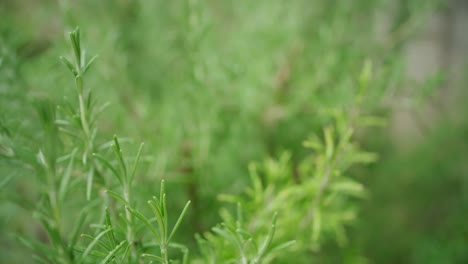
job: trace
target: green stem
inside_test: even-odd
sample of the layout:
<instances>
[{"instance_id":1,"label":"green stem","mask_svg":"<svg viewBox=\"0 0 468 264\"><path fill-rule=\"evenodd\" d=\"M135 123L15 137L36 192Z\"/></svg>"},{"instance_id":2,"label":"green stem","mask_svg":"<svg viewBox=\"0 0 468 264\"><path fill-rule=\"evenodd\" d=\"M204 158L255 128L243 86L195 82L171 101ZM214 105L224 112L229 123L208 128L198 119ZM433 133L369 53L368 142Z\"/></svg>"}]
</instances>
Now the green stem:
<instances>
[{"instance_id":1,"label":"green stem","mask_svg":"<svg viewBox=\"0 0 468 264\"><path fill-rule=\"evenodd\" d=\"M161 252L161 257L163 262L161 263L166 264L170 263L168 261L168 259L167 248L165 244L161 244L160 248Z\"/></svg>"},{"instance_id":2,"label":"green stem","mask_svg":"<svg viewBox=\"0 0 468 264\"><path fill-rule=\"evenodd\" d=\"M89 125L86 118L87 114L86 113L85 105L84 101L83 94L79 94L79 98L80 116L81 122L83 129L85 133L86 138L89 139L90 137L90 130Z\"/></svg>"},{"instance_id":3,"label":"green stem","mask_svg":"<svg viewBox=\"0 0 468 264\"><path fill-rule=\"evenodd\" d=\"M126 219L128 223L127 227L126 238L129 244L133 244L134 238L132 226L132 216L129 210L125 210ZM123 193L125 201L130 205L131 201L131 189L129 185L130 184L124 183L123 189ZM137 257L137 253L135 249L135 247L131 247L131 259L136 259Z\"/></svg>"},{"instance_id":4,"label":"green stem","mask_svg":"<svg viewBox=\"0 0 468 264\"><path fill-rule=\"evenodd\" d=\"M49 187L50 189L48 193L51 207L51 211L53 218L52 218L55 223L55 229L59 235L61 252L63 256L67 263L72 263L73 261L72 257L67 253L69 253L68 248L66 244L63 240L62 219L60 207L60 201L58 200L56 187L55 182L55 173L49 170L48 170L47 174L49 175Z\"/></svg>"},{"instance_id":5,"label":"green stem","mask_svg":"<svg viewBox=\"0 0 468 264\"><path fill-rule=\"evenodd\" d=\"M126 211L126 217L129 224L127 227L127 234L126 234L128 242L131 243L133 239L133 236L131 226L132 219L131 214L127 209ZM130 193L130 189L126 183L123 188L124 188L124 198L130 205L130 199L131 195Z\"/></svg>"}]
</instances>

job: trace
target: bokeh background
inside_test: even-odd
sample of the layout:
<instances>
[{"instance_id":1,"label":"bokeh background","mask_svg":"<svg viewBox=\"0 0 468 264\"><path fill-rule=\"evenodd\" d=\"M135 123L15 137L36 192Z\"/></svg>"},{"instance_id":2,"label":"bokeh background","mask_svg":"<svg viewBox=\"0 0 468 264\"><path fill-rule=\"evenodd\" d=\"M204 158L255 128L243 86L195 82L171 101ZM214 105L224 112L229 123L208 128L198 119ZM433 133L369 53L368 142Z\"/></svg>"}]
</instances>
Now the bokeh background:
<instances>
[{"instance_id":1,"label":"bokeh background","mask_svg":"<svg viewBox=\"0 0 468 264\"><path fill-rule=\"evenodd\" d=\"M72 83L57 57L68 52L65 32L80 26L88 52L100 55L87 82L101 102L111 102L100 118L99 127L103 141L117 134L132 143L145 141L145 161L139 175L142 193L152 193L152 184L165 177L171 184L172 207L181 207L188 198L193 201L189 225L184 226L181 233L188 237L207 229L219 221L218 210L222 203L216 199L219 193L240 194L249 181L247 166L249 162L277 156L284 150L291 151L293 164L307 154L301 144L311 132L319 133L328 122L326 109L345 109L354 100L355 80L367 60L376 68L362 111L379 117L380 126L359 130L357 140L362 147L379 155L377 163L352 169L350 173L367 187L368 197L360 202L359 218L348 229L348 244L339 246L332 239L313 255L319 263L468 263L468 89L468 1L403 0L397 1L373 0L340 1L318 0L270 1L152 1L106 0L56 1L0 0L0 174L3 179L13 174L13 179L2 185L0 211L0 263L30 263L31 253L16 241L17 233L41 237L30 212L17 205L20 200L34 201L38 191L29 170L10 160L9 141L24 145L24 157L34 147L38 125L34 115L33 101L46 99L60 101L70 94Z\"/></svg>"}]
</instances>

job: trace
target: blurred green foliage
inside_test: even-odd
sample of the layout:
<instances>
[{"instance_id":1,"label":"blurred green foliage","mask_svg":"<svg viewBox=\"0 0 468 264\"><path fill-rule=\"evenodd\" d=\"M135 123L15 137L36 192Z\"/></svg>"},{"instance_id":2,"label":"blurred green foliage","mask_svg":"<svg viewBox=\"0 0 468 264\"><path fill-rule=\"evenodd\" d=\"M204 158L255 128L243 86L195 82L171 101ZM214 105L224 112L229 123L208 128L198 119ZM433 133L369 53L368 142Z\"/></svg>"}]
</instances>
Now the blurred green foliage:
<instances>
[{"instance_id":1,"label":"blurred green foliage","mask_svg":"<svg viewBox=\"0 0 468 264\"><path fill-rule=\"evenodd\" d=\"M76 260L75 256L92 257L84 262L94 263L99 259L136 261L136 252L146 254L162 244L151 241L136 208L146 217L151 214L144 202L159 193L160 179L166 179L168 218L165 223L172 227L188 199L192 203L173 238L178 242L168 251L175 259L190 251L190 263L243 263L243 259L253 263L291 263L291 257L298 263L465 263L468 259L468 231L465 223L468 218L467 141L468 124L464 118L442 120L423 132L422 139L407 151L400 150L386 124L393 111L389 105L408 83L401 52L405 44L438 6L438 1L417 0L399 1L372 0L340 1L279 0L235 1L194 0L178 1L90 1L47 1L7 0L0 3L0 167L2 195L0 208L1 256L8 263L31 263L34 251L23 245L37 241L51 247L41 253L64 262ZM46 183L53 175L66 192L57 199L63 228L56 228L68 236L75 230L89 235L91 240L77 239L81 252L65 242L57 247L41 220L42 209L51 207L43 197L55 183ZM81 47L91 55L99 55L83 79L85 89L82 94L58 57L74 58L64 33L78 26L82 29ZM135 177L121 184L110 168L134 163L135 159L118 153L137 153L140 141L145 143ZM417 85L411 99L423 106L439 83L436 75L434 83ZM114 201L104 194L106 190L133 194L128 204ZM103 254L93 256L90 245L111 234ZM89 114L83 115L77 98L80 94L87 98ZM119 149L114 156L110 147L114 133L120 137ZM94 120L86 133L80 120L84 115ZM75 124L72 131L81 141L64 133L64 125ZM109 106L96 116L90 114L108 102ZM89 214L81 226L81 209ZM462 101L453 108L467 112ZM139 235L143 245L131 245ZM387 30L379 32L382 23L388 23ZM95 160L92 152L103 156Z\"/></svg>"}]
</instances>

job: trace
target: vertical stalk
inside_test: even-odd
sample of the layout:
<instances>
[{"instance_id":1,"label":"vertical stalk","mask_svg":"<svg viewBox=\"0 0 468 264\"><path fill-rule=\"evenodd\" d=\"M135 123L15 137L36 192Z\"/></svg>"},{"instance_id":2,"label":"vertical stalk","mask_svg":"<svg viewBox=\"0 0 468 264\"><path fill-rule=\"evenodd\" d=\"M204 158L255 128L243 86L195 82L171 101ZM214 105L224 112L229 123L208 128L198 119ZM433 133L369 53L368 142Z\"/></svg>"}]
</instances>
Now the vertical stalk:
<instances>
[{"instance_id":1,"label":"vertical stalk","mask_svg":"<svg viewBox=\"0 0 468 264\"><path fill-rule=\"evenodd\" d=\"M168 260L167 249L166 245L161 244L160 248L162 261L163 264L169 264Z\"/></svg>"},{"instance_id":2,"label":"vertical stalk","mask_svg":"<svg viewBox=\"0 0 468 264\"><path fill-rule=\"evenodd\" d=\"M126 218L128 223L127 227L126 238L129 243L132 243L134 238L133 237L133 233L131 225L132 225L132 218L131 214L127 209L125 213L126 214ZM131 197L131 191L128 183L127 183L123 185L124 198L130 205ZM132 250L132 254L135 254L135 252L136 251Z\"/></svg>"},{"instance_id":3,"label":"vertical stalk","mask_svg":"<svg viewBox=\"0 0 468 264\"><path fill-rule=\"evenodd\" d=\"M90 130L89 125L87 121L87 115L84 100L83 95L81 92L79 95L79 102L80 114L80 118L83 129L85 133L86 139L89 140L90 138Z\"/></svg>"},{"instance_id":4,"label":"vertical stalk","mask_svg":"<svg viewBox=\"0 0 468 264\"><path fill-rule=\"evenodd\" d=\"M57 194L56 177L55 166L52 166L44 162L45 170L46 175L47 173L48 185L48 196L50 204L50 208L53 222L55 226L54 227L59 236L60 241L59 241L59 254L62 256L66 263L72 263L73 261L72 257L68 253L68 248L66 244L63 240L64 235L63 233L62 220L62 216L60 208L60 202ZM50 162L55 162L55 160L51 160Z\"/></svg>"}]
</instances>

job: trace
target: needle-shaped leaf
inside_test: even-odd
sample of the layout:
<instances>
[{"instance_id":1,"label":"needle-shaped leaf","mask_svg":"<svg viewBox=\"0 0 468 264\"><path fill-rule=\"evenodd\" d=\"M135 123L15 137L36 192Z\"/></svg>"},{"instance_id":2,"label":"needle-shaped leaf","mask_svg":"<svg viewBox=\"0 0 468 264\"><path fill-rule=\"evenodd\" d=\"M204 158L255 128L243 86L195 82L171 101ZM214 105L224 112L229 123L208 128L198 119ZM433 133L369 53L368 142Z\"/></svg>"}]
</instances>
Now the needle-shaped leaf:
<instances>
[{"instance_id":1,"label":"needle-shaped leaf","mask_svg":"<svg viewBox=\"0 0 468 264\"><path fill-rule=\"evenodd\" d=\"M62 56L59 57L62 63L70 70L72 74L76 77L78 74L72 63L66 58Z\"/></svg>"},{"instance_id":2,"label":"needle-shaped leaf","mask_svg":"<svg viewBox=\"0 0 468 264\"><path fill-rule=\"evenodd\" d=\"M90 59L86 65L83 70L83 74L87 72L87 71L93 63L98 57L98 55L93 56L91 59Z\"/></svg>"},{"instance_id":3,"label":"needle-shaped leaf","mask_svg":"<svg viewBox=\"0 0 468 264\"><path fill-rule=\"evenodd\" d=\"M81 60L80 39L80 33L79 28L76 28L76 29L70 32L69 31L69 35L74 53L75 57L75 61L78 68L81 65L79 65Z\"/></svg>"},{"instance_id":4,"label":"needle-shaped leaf","mask_svg":"<svg viewBox=\"0 0 468 264\"><path fill-rule=\"evenodd\" d=\"M296 240L290 240L292 241L288 241L277 246L271 249L271 252L281 251L282 250L295 244L296 244Z\"/></svg>"},{"instance_id":5,"label":"needle-shaped leaf","mask_svg":"<svg viewBox=\"0 0 468 264\"><path fill-rule=\"evenodd\" d=\"M168 220L166 204L166 194L164 193L162 198L161 205L161 213L163 217L164 221L164 222L167 226Z\"/></svg>"},{"instance_id":6,"label":"needle-shaped leaf","mask_svg":"<svg viewBox=\"0 0 468 264\"><path fill-rule=\"evenodd\" d=\"M258 258L264 257L263 256L270 245L274 237L275 232L276 228L277 215L276 211L274 214L272 223L267 236L264 241L260 247L258 254Z\"/></svg>"},{"instance_id":7,"label":"needle-shaped leaf","mask_svg":"<svg viewBox=\"0 0 468 264\"><path fill-rule=\"evenodd\" d=\"M48 221L44 219L40 219L41 222L49 237L49 238L55 247L61 247L63 242L63 241L59 234L57 229L53 226L48 223L50 221Z\"/></svg>"},{"instance_id":8,"label":"needle-shaped leaf","mask_svg":"<svg viewBox=\"0 0 468 264\"><path fill-rule=\"evenodd\" d=\"M169 243L171 240L171 239L177 230L182 221L191 202L192 201L188 201L181 213L179 217L170 234L167 242Z\"/></svg>"},{"instance_id":9,"label":"needle-shaped leaf","mask_svg":"<svg viewBox=\"0 0 468 264\"><path fill-rule=\"evenodd\" d=\"M122 150L119 143L118 139L116 135L114 135L114 143L112 146L112 148L114 152L118 159L119 164L123 175L123 180L127 183L125 184L129 183L128 181L127 174L127 170L125 162L123 156Z\"/></svg>"},{"instance_id":10,"label":"needle-shaped leaf","mask_svg":"<svg viewBox=\"0 0 468 264\"><path fill-rule=\"evenodd\" d=\"M148 201L148 203L152 209L154 214L155 214L158 225L159 231L161 235L161 242L166 242L167 236L166 232L167 228L166 223L165 224L162 214L161 216L161 212L157 205L153 202L155 201Z\"/></svg>"},{"instance_id":11,"label":"needle-shaped leaf","mask_svg":"<svg viewBox=\"0 0 468 264\"><path fill-rule=\"evenodd\" d=\"M113 228L112 222L111 219L109 212L109 210L106 206L105 211L105 221L107 226L111 228ZM116 245L116 241L113 230L112 231L107 233L107 236L112 248L114 248Z\"/></svg>"},{"instance_id":12,"label":"needle-shaped leaf","mask_svg":"<svg viewBox=\"0 0 468 264\"><path fill-rule=\"evenodd\" d=\"M75 247L77 241L81 230L83 226L87 216L87 212L86 210L82 210L80 213L78 220L78 221L75 225L75 229L72 233L72 236L70 240L70 247Z\"/></svg>"},{"instance_id":13,"label":"needle-shaped leaf","mask_svg":"<svg viewBox=\"0 0 468 264\"><path fill-rule=\"evenodd\" d=\"M95 237L93 239L89 245L87 247L83 253L79 262L80 263L82 263L83 262L94 247L104 235L112 230L112 228L109 228L101 232Z\"/></svg>"},{"instance_id":14,"label":"needle-shaped leaf","mask_svg":"<svg viewBox=\"0 0 468 264\"><path fill-rule=\"evenodd\" d=\"M131 173L130 174L129 183L133 182L134 176L135 176L137 167L139 163L142 149L144 145L144 143L141 143L137 153L136 156Z\"/></svg>"},{"instance_id":15,"label":"needle-shaped leaf","mask_svg":"<svg viewBox=\"0 0 468 264\"><path fill-rule=\"evenodd\" d=\"M120 201L125 204L123 205L127 205L129 204L128 201L126 201L124 197L123 197L119 194L115 192L110 190L106 190L106 193L111 196L115 199Z\"/></svg>"},{"instance_id":16,"label":"needle-shaped leaf","mask_svg":"<svg viewBox=\"0 0 468 264\"><path fill-rule=\"evenodd\" d=\"M146 258L158 261L161 263L165 263L162 261L164 261L163 258L160 257L155 255L149 254L142 254L141 256L144 258Z\"/></svg>"},{"instance_id":17,"label":"needle-shaped leaf","mask_svg":"<svg viewBox=\"0 0 468 264\"><path fill-rule=\"evenodd\" d=\"M92 168L91 167L87 175L86 195L86 200L89 201L91 200L92 185L94 176L94 169Z\"/></svg>"},{"instance_id":18,"label":"needle-shaped leaf","mask_svg":"<svg viewBox=\"0 0 468 264\"><path fill-rule=\"evenodd\" d=\"M159 241L160 241L160 237L155 229L147 218L137 211L127 206L126 205L126 209L133 215L137 218L141 220L150 230L153 234L156 240Z\"/></svg>"},{"instance_id":19,"label":"needle-shaped leaf","mask_svg":"<svg viewBox=\"0 0 468 264\"><path fill-rule=\"evenodd\" d=\"M125 249L124 253L123 253L119 263L123 263L126 261L124 261L127 257L130 250L130 248L132 244L130 243L128 243L126 248Z\"/></svg>"},{"instance_id":20,"label":"needle-shaped leaf","mask_svg":"<svg viewBox=\"0 0 468 264\"><path fill-rule=\"evenodd\" d=\"M106 254L99 251L93 250L91 250L88 254L88 256L91 256L103 259L104 258L106 257ZM82 254L86 251L85 250L84 248L80 248L76 247L75 246L74 251L78 252ZM77 263L79 263L78 260Z\"/></svg>"},{"instance_id":21,"label":"needle-shaped leaf","mask_svg":"<svg viewBox=\"0 0 468 264\"><path fill-rule=\"evenodd\" d=\"M93 156L97 158L104 166L111 170L114 175L118 180L122 185L123 183L123 181L120 174L110 162L104 157L96 153L93 153Z\"/></svg>"},{"instance_id":22,"label":"needle-shaped leaf","mask_svg":"<svg viewBox=\"0 0 468 264\"><path fill-rule=\"evenodd\" d=\"M108 251L112 248L107 247L109 246L107 245L103 242L99 240L97 242L98 246L99 245L106 250ZM91 241L94 241L95 237L85 234L82 234L81 237ZM107 227L105 228L109 228L111 227ZM100 227L99 229L101 229Z\"/></svg>"},{"instance_id":23,"label":"needle-shaped leaf","mask_svg":"<svg viewBox=\"0 0 468 264\"><path fill-rule=\"evenodd\" d=\"M163 196L165 195L165 181L163 180L161 181L160 190L160 202L161 204L163 200ZM159 206L162 207L162 205Z\"/></svg>"},{"instance_id":24,"label":"needle-shaped leaf","mask_svg":"<svg viewBox=\"0 0 468 264\"><path fill-rule=\"evenodd\" d=\"M105 264L110 262L114 258L116 253L122 249L127 242L128 241L124 240L111 251L109 253L104 260L101 261L101 264Z\"/></svg>"}]
</instances>

